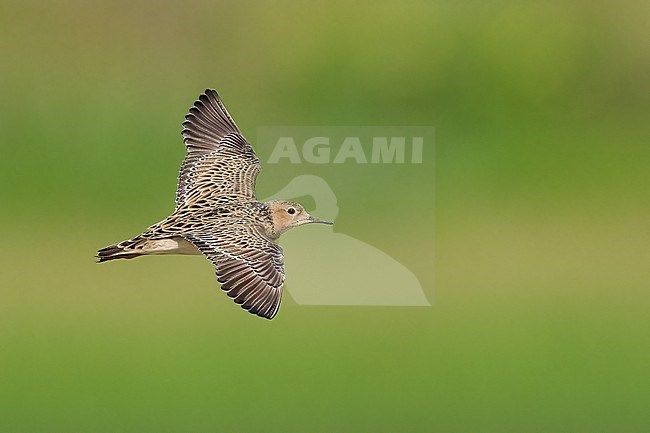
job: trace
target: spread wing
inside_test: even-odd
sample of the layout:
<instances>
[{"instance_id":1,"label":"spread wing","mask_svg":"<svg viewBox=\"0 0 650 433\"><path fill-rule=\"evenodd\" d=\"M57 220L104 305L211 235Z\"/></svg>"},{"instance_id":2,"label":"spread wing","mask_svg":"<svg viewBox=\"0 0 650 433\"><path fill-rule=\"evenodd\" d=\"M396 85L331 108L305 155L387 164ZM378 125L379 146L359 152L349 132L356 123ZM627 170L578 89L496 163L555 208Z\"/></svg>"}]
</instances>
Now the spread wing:
<instances>
[{"instance_id":1,"label":"spread wing","mask_svg":"<svg viewBox=\"0 0 650 433\"><path fill-rule=\"evenodd\" d=\"M260 165L252 147L242 135L220 99L216 91L208 89L199 98L190 109L183 126L182 134L187 152L180 169L176 199L176 209L184 205L211 206L239 199L254 199L255 179L260 170Z\"/></svg>"},{"instance_id":2,"label":"spread wing","mask_svg":"<svg viewBox=\"0 0 650 433\"><path fill-rule=\"evenodd\" d=\"M257 229L240 224L230 226L225 230L213 230L185 235L186 239L193 243L204 255L212 261L216 268L216 273L222 289L238 304L244 309L261 317L272 319L277 313L280 305L285 274L283 254L281 247L260 233Z\"/></svg>"}]
</instances>

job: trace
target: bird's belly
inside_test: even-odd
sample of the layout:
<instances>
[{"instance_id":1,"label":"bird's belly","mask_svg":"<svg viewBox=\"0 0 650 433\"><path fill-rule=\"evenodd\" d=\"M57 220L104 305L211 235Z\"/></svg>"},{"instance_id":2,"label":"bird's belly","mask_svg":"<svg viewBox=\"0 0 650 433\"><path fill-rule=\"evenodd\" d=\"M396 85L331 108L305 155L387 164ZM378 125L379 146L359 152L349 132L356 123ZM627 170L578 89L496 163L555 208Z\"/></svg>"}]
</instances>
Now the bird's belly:
<instances>
[{"instance_id":1,"label":"bird's belly","mask_svg":"<svg viewBox=\"0 0 650 433\"><path fill-rule=\"evenodd\" d=\"M181 237L173 237L171 238L150 240L144 245L143 250L148 254L164 255L169 254L192 255L200 255L201 253L193 244Z\"/></svg>"}]
</instances>

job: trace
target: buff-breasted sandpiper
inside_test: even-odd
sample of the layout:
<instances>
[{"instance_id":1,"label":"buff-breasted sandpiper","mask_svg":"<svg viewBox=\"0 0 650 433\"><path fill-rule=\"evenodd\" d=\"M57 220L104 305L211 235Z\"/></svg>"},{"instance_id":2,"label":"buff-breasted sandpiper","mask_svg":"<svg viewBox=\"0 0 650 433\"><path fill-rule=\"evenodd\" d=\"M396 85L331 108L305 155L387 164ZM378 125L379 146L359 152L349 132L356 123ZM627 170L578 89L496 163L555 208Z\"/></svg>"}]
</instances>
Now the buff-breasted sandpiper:
<instances>
[{"instance_id":1,"label":"buff-breasted sandpiper","mask_svg":"<svg viewBox=\"0 0 650 433\"><path fill-rule=\"evenodd\" d=\"M207 89L192 106L183 125L182 134L187 153L181 165L178 181L175 210L169 217L150 227L143 233L132 238L99 250L97 256L100 262L116 259L128 259L146 255L175 254L203 254L215 264L218 281L225 292L246 310L261 317L271 319L278 313L285 276L282 248L275 242L281 234L290 228L310 223L332 224L309 215L301 205L292 201L276 200L261 202L256 200L254 188L260 165L252 147L246 140L227 111L216 91Z\"/></svg>"}]
</instances>

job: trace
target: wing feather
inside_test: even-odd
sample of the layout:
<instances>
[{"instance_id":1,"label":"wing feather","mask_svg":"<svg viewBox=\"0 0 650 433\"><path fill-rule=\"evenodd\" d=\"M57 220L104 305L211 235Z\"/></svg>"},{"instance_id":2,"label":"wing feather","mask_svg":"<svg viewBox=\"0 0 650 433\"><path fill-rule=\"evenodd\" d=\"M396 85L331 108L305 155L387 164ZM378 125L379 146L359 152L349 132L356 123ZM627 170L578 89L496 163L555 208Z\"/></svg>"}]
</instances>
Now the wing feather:
<instances>
[{"instance_id":1,"label":"wing feather","mask_svg":"<svg viewBox=\"0 0 650 433\"><path fill-rule=\"evenodd\" d=\"M252 147L243 136L225 107L216 91L208 89L199 98L190 109L183 123L182 135L187 154L180 168L176 199L176 209L185 206L194 206L207 207L239 199L255 199L254 190L256 177L260 170L260 165Z\"/></svg>"},{"instance_id":2,"label":"wing feather","mask_svg":"<svg viewBox=\"0 0 650 433\"><path fill-rule=\"evenodd\" d=\"M195 233L184 235L186 239L193 243L215 266L218 281L223 291L245 310L264 318L271 319L276 315L280 305L285 273L282 249L276 243L253 228L235 225L228 228L226 233L220 233L218 237L209 232Z\"/></svg>"}]
</instances>

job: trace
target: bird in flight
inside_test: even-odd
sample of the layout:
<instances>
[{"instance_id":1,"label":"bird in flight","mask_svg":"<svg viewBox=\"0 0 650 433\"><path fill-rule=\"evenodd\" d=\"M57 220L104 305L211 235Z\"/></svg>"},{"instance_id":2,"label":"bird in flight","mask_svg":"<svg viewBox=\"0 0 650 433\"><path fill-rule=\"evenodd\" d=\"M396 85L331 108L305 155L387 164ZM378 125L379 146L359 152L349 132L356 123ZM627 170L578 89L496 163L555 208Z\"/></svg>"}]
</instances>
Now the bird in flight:
<instances>
[{"instance_id":1,"label":"bird in flight","mask_svg":"<svg viewBox=\"0 0 650 433\"><path fill-rule=\"evenodd\" d=\"M298 203L283 200L257 201L254 188L256 179L261 167L253 149L241 133L215 90L207 89L196 101L184 119L182 134L187 153L181 165L176 196L175 210L169 217L151 226L144 232L130 239L100 249L97 254L99 263L116 259L129 259L145 255L180 254L203 254L215 265L217 277L222 289L244 309L258 316L271 319L277 314L280 305L285 274L282 248L275 241L288 229L310 223L333 224L312 216Z\"/></svg>"}]
</instances>

